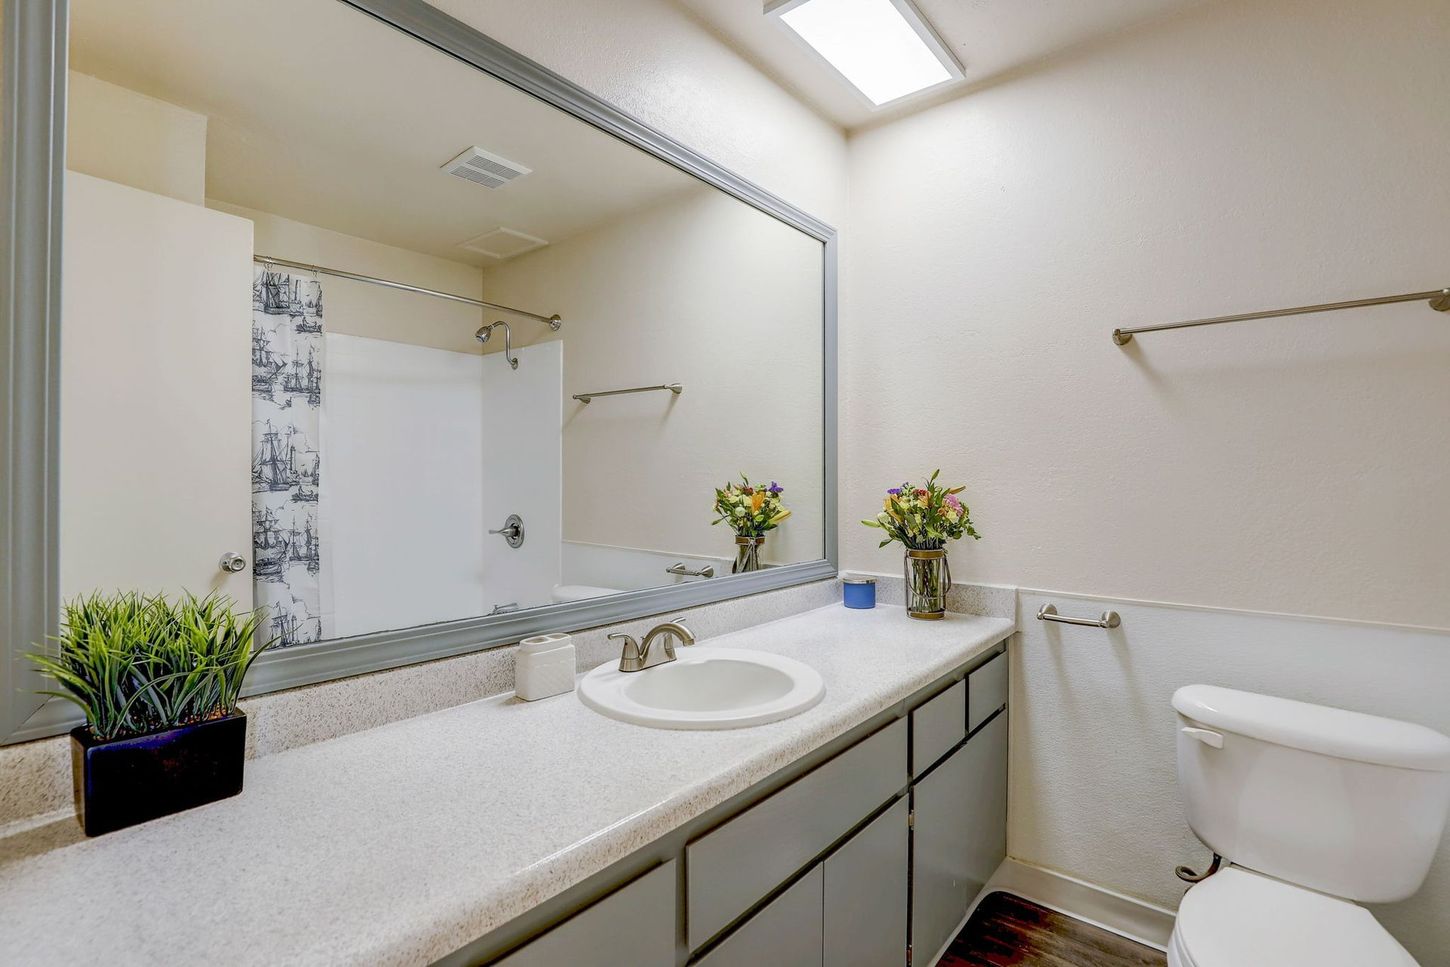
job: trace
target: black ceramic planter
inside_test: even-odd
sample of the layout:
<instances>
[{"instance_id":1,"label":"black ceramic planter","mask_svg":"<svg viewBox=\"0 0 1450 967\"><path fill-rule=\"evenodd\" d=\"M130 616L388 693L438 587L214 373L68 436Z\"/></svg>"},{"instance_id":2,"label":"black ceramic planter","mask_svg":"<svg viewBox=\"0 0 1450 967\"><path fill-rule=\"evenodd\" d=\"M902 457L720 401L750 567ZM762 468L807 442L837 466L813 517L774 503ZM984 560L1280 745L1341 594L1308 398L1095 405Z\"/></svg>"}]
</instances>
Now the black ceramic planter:
<instances>
[{"instance_id":1,"label":"black ceramic planter","mask_svg":"<svg viewBox=\"0 0 1450 967\"><path fill-rule=\"evenodd\" d=\"M230 716L160 732L109 741L96 740L83 725L71 733L74 791L77 813L86 835L94 836L238 794L242 791L246 732L246 715L239 711Z\"/></svg>"}]
</instances>

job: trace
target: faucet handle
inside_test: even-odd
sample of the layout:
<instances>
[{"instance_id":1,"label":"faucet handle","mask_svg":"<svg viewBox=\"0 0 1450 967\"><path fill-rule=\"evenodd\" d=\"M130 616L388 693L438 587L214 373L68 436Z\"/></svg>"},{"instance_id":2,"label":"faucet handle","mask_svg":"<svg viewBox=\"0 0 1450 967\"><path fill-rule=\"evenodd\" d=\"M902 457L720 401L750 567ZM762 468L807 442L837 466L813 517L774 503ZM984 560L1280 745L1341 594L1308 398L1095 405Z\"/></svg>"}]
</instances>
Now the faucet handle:
<instances>
[{"instance_id":1,"label":"faucet handle","mask_svg":"<svg viewBox=\"0 0 1450 967\"><path fill-rule=\"evenodd\" d=\"M623 644L619 666L619 670L623 672L638 671L643 667L643 656L638 643L633 636L622 633L609 633L606 638L610 640L623 640Z\"/></svg>"}]
</instances>

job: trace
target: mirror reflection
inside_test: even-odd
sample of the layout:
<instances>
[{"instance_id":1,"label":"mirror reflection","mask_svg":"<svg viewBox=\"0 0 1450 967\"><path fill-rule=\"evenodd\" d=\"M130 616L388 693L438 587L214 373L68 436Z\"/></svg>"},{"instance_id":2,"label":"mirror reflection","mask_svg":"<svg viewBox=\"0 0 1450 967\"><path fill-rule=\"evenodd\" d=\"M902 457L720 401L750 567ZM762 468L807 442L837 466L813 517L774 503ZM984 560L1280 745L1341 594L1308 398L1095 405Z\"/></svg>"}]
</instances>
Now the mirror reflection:
<instances>
[{"instance_id":1,"label":"mirror reflection","mask_svg":"<svg viewBox=\"0 0 1450 967\"><path fill-rule=\"evenodd\" d=\"M245 607L259 607L284 646L597 597L823 557L822 250L819 241L605 133L333 0L73 0L62 360L62 596L113 588L224 590Z\"/></svg>"}]
</instances>

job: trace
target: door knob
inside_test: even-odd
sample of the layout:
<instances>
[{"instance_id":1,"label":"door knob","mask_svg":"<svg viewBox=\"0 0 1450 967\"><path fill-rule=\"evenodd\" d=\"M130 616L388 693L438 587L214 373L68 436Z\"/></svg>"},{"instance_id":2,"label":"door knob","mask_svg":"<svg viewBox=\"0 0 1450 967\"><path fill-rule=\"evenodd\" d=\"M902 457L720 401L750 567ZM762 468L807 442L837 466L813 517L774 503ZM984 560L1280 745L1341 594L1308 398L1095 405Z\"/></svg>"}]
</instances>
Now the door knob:
<instances>
[{"instance_id":1,"label":"door knob","mask_svg":"<svg viewBox=\"0 0 1450 967\"><path fill-rule=\"evenodd\" d=\"M235 552L230 551L223 553L219 561L219 567L222 572L232 574L240 572L246 568L247 562L243 556Z\"/></svg>"}]
</instances>

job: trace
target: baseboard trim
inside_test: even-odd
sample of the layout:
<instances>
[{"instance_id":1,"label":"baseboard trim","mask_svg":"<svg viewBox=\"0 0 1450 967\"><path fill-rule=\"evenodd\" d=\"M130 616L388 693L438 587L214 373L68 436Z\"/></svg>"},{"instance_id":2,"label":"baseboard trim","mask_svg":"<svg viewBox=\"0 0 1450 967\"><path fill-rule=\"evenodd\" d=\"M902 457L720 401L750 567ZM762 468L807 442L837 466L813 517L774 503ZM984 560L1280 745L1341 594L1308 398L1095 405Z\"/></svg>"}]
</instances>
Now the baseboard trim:
<instances>
[{"instance_id":1,"label":"baseboard trim","mask_svg":"<svg viewBox=\"0 0 1450 967\"><path fill-rule=\"evenodd\" d=\"M1008 858L999 867L971 904L957 932L963 927L983 898L993 892L1007 892L1159 950L1166 951L1176 915L1173 911L1058 872L1024 863ZM944 950L930 963L935 964Z\"/></svg>"}]
</instances>

